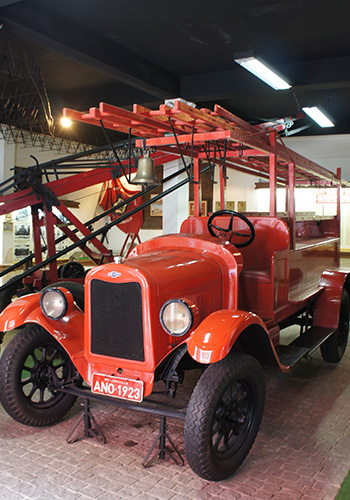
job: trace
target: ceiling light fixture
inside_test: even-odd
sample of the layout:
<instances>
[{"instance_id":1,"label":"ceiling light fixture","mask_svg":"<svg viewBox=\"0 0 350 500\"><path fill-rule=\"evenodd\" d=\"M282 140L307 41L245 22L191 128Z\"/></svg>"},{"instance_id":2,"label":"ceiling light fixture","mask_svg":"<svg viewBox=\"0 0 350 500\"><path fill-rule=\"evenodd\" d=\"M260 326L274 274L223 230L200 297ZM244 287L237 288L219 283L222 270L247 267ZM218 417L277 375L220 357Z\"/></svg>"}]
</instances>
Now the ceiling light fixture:
<instances>
[{"instance_id":1,"label":"ceiling light fixture","mask_svg":"<svg viewBox=\"0 0 350 500\"><path fill-rule=\"evenodd\" d=\"M303 107L302 110L312 119L320 126L323 128L335 126L333 122L320 110L319 111L318 107L314 106L315 107Z\"/></svg>"},{"instance_id":2,"label":"ceiling light fixture","mask_svg":"<svg viewBox=\"0 0 350 500\"><path fill-rule=\"evenodd\" d=\"M284 80L262 62L255 57L254 56L252 51L246 52L236 53L234 56L234 61L276 90L285 90L291 88L291 85Z\"/></svg>"},{"instance_id":3,"label":"ceiling light fixture","mask_svg":"<svg viewBox=\"0 0 350 500\"><path fill-rule=\"evenodd\" d=\"M68 128L72 125L72 121L67 117L62 117L60 121L60 122L63 127Z\"/></svg>"}]
</instances>

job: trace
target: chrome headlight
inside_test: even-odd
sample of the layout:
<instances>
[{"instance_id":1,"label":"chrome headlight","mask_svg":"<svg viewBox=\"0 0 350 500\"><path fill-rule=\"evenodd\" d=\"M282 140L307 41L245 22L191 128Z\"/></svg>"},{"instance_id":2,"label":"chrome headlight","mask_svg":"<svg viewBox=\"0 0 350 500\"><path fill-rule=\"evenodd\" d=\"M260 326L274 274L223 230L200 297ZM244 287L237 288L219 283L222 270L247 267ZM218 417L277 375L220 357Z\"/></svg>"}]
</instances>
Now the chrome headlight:
<instances>
[{"instance_id":1,"label":"chrome headlight","mask_svg":"<svg viewBox=\"0 0 350 500\"><path fill-rule=\"evenodd\" d=\"M67 310L67 300L63 292L58 288L48 288L41 294L40 304L42 311L49 319L58 320L62 318L66 314Z\"/></svg>"},{"instance_id":2,"label":"chrome headlight","mask_svg":"<svg viewBox=\"0 0 350 500\"><path fill-rule=\"evenodd\" d=\"M187 333L190 329L193 323L193 317L192 312L189 305L184 301L180 299L173 299L166 302L162 307L160 313L160 320L163 327L170 335L177 336L181 336Z\"/></svg>"}]
</instances>

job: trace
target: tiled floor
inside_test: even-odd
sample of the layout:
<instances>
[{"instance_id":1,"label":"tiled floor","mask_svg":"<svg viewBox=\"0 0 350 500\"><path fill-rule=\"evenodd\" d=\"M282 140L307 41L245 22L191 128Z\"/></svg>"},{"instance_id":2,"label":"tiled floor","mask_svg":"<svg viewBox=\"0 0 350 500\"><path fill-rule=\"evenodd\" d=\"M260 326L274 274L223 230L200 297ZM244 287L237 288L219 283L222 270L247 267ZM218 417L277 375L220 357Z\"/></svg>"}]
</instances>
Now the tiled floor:
<instances>
[{"instance_id":1,"label":"tiled floor","mask_svg":"<svg viewBox=\"0 0 350 500\"><path fill-rule=\"evenodd\" d=\"M112 500L124 499L151 500L230 500L243 499L266 500L333 500L350 467L350 348L337 368L326 364L317 352L311 362L302 360L288 376L276 370L267 370L267 401L261 429L250 455L233 477L219 483L211 483L198 478L187 465L181 467L168 460L158 462L148 469L143 468L141 463L159 430L157 417L92 402L93 414L106 435L108 443L102 444L90 438L71 444L66 443L66 437L79 417L81 410L79 401L62 422L50 428L30 428L15 422L0 408L0 499L8 500L27 499L40 499L81 500L85 499ZM182 422L168 418L168 432L175 443L183 452ZM184 388L187 395L190 391L191 379Z\"/></svg>"}]
</instances>

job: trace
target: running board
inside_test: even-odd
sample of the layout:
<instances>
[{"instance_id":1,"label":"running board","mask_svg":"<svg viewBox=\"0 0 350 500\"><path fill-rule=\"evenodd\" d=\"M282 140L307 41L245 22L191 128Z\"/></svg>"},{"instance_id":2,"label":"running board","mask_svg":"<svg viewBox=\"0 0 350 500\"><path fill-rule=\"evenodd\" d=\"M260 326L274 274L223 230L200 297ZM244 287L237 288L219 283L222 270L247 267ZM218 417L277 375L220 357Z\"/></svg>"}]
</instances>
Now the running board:
<instances>
[{"instance_id":1,"label":"running board","mask_svg":"<svg viewBox=\"0 0 350 500\"><path fill-rule=\"evenodd\" d=\"M279 345L278 354L280 362L283 365L288 369L295 365L298 361L304 357L311 355L324 341L336 331L335 329L324 328L320 327L311 327L287 346Z\"/></svg>"}]
</instances>

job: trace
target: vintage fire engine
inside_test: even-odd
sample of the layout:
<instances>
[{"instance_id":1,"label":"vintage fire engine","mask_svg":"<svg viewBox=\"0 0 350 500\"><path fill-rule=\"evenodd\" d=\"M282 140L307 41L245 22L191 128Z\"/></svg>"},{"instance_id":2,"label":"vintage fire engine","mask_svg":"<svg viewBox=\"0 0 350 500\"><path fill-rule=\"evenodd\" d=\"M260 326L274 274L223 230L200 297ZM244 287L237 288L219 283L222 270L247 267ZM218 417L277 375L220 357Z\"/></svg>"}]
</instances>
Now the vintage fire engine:
<instances>
[{"instance_id":1,"label":"vintage fire engine","mask_svg":"<svg viewBox=\"0 0 350 500\"><path fill-rule=\"evenodd\" d=\"M155 382L163 380L166 393L174 396L188 369L199 368L201 374L186 408L184 431L185 454L190 467L200 476L208 480L220 480L232 474L244 460L253 444L263 415L265 394L263 365L277 365L284 373L319 347L325 362L337 364L344 354L348 338L350 277L347 271L339 269L340 204L341 177L310 161L286 147L273 128L259 130L217 105L213 111L194 108L177 99L172 106L161 105L157 111L135 105L132 113L103 103L86 113L64 110L70 118L137 135L136 145L144 150L145 158L165 154L181 158L194 189L195 213L183 222L179 233L155 238L139 244L125 260L96 266L87 273L84 284L62 281L13 301L0 315L0 330L6 332L20 328L2 355L0 363L0 397L5 410L16 420L27 425L43 426L53 424L70 410L84 381L85 393L142 406L152 392ZM225 185L228 168L269 180L270 205L268 214L244 214L225 209ZM294 208L294 187L299 186L338 186L337 215L298 220ZM201 216L200 176L202 168L213 169L220 169L221 209L208 216ZM276 183L286 188L286 211L281 215L276 212ZM283 332L292 325L299 325L298 337L287 343Z\"/></svg>"}]
</instances>

